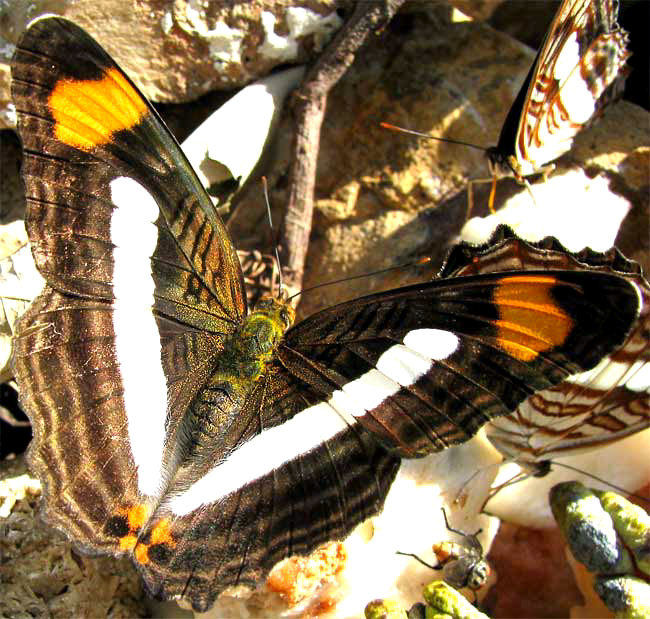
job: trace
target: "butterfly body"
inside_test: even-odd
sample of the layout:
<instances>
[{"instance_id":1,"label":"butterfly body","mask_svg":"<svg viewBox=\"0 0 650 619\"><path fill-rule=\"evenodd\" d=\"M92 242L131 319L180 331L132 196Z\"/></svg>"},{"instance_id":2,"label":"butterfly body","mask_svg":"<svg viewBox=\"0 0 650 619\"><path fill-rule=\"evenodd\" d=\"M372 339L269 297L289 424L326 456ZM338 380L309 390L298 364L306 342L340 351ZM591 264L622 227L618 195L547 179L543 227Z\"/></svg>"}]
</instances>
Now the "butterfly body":
<instances>
[{"instance_id":1,"label":"butterfly body","mask_svg":"<svg viewBox=\"0 0 650 619\"><path fill-rule=\"evenodd\" d=\"M614 273L572 272L544 266L535 271L508 270L433 281L367 296L325 309L294 325L292 309L283 300L269 300L249 314L239 260L224 225L176 142L151 107L113 61L88 34L63 18L36 19L20 40L12 65L12 88L25 155L23 167L28 207L26 223L36 265L48 283L18 324L13 363L23 403L35 431L27 458L44 485L44 517L86 551L131 555L152 594L165 598L183 596L203 611L229 586L257 586L280 559L309 552L323 542L344 538L359 523L380 511L403 457L420 457L469 439L489 419L507 414L532 394L588 369L623 342L640 309L639 287Z\"/></svg>"},{"instance_id":2,"label":"butterfly body","mask_svg":"<svg viewBox=\"0 0 650 619\"><path fill-rule=\"evenodd\" d=\"M224 341L224 347L215 367L215 374L225 383L237 384L236 391L241 392L247 385L251 385L262 378L270 361L271 361L284 334L293 321L294 311L290 305L277 298L261 299L259 306L244 319L240 328Z\"/></svg>"}]
</instances>

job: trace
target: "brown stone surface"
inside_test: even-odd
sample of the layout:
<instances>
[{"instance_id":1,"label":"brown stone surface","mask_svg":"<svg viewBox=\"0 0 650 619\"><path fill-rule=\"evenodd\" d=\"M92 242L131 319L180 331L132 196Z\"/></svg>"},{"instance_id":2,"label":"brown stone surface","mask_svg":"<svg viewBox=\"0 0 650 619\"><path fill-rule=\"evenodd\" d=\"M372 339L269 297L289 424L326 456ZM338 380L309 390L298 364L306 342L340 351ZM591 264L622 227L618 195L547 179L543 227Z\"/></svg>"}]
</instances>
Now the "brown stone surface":
<instances>
[{"instance_id":1,"label":"brown stone surface","mask_svg":"<svg viewBox=\"0 0 650 619\"><path fill-rule=\"evenodd\" d=\"M198 2L194 0L145 0L98 0L91 2L76 2L69 0L39 0L32 2L9 0L0 6L0 64L9 62L12 50L26 24L34 17L50 12L68 17L89 31L125 69L147 96L154 101L189 101L213 89L232 90L264 75L282 63L305 63L320 52L328 36L337 30L342 21L336 12L337 8L345 9L346 1L322 0L303 0L299 2L261 0L226 2ZM0 111L8 100L7 81L0 72Z\"/></svg>"},{"instance_id":2,"label":"brown stone surface","mask_svg":"<svg viewBox=\"0 0 650 619\"><path fill-rule=\"evenodd\" d=\"M536 530L502 523L488 555L488 561L497 574L497 583L483 601L484 610L491 618L535 619L568 617L570 608L582 603L582 597L575 583L572 571L567 562L564 552L566 544L559 529Z\"/></svg>"}]
</instances>

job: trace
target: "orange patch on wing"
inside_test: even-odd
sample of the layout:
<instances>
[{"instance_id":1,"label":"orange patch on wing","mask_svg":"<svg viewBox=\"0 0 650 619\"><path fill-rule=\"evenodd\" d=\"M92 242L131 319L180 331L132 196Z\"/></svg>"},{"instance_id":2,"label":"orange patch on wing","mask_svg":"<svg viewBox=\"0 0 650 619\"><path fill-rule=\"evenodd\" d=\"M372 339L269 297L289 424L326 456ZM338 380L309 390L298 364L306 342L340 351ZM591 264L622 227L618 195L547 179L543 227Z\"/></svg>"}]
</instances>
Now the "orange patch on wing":
<instances>
[{"instance_id":1,"label":"orange patch on wing","mask_svg":"<svg viewBox=\"0 0 650 619\"><path fill-rule=\"evenodd\" d=\"M140 542L135 546L134 555L136 559L140 564L145 565L150 563L149 550L152 546L157 545L165 544L172 549L176 544L171 531L170 521L167 517L157 522L151 531L150 540L148 543Z\"/></svg>"},{"instance_id":2,"label":"orange patch on wing","mask_svg":"<svg viewBox=\"0 0 650 619\"><path fill-rule=\"evenodd\" d=\"M118 510L119 515L125 518L128 524L129 532L125 535L119 538L120 549L124 551L133 550L138 543L138 536L140 531L146 522L150 511L149 507L143 504L122 508Z\"/></svg>"},{"instance_id":3,"label":"orange patch on wing","mask_svg":"<svg viewBox=\"0 0 650 619\"><path fill-rule=\"evenodd\" d=\"M149 507L145 505L141 504L123 510L124 515L127 517L130 531L135 532L141 528L146 522L149 512Z\"/></svg>"},{"instance_id":4,"label":"orange patch on wing","mask_svg":"<svg viewBox=\"0 0 650 619\"><path fill-rule=\"evenodd\" d=\"M170 520L168 518L164 518L155 525L151 533L151 544L159 544L166 543L172 547L176 545L171 532Z\"/></svg>"},{"instance_id":5,"label":"orange patch on wing","mask_svg":"<svg viewBox=\"0 0 650 619\"><path fill-rule=\"evenodd\" d=\"M48 105L55 122L55 135L61 141L80 150L91 151L94 147L110 142L115 132L133 127L148 113L147 105L119 70L113 68L106 70L104 78L97 80L82 80L60 79L49 96Z\"/></svg>"},{"instance_id":6,"label":"orange patch on wing","mask_svg":"<svg viewBox=\"0 0 650 619\"><path fill-rule=\"evenodd\" d=\"M571 317L556 303L551 294L551 290L557 283L556 277L548 276L533 276L524 275L503 278L495 290L494 299L499 311L497 344L512 356L523 361L532 361L541 353L562 345L571 331L573 324Z\"/></svg>"},{"instance_id":7,"label":"orange patch on wing","mask_svg":"<svg viewBox=\"0 0 650 619\"><path fill-rule=\"evenodd\" d=\"M144 565L148 564L150 559L148 555L149 545L142 543L138 543L135 550L134 554L136 559L140 564Z\"/></svg>"},{"instance_id":8,"label":"orange patch on wing","mask_svg":"<svg viewBox=\"0 0 650 619\"><path fill-rule=\"evenodd\" d=\"M120 549L124 551L132 550L136 546L137 542L137 536L129 534L120 538L119 541Z\"/></svg>"}]
</instances>

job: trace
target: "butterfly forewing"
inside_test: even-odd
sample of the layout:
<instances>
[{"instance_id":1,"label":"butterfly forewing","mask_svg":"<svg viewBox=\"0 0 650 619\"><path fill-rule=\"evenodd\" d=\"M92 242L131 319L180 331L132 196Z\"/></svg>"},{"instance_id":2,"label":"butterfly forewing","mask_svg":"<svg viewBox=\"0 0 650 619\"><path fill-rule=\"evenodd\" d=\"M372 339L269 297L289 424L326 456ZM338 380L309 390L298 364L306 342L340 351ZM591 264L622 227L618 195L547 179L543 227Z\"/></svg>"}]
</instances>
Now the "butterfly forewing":
<instances>
[{"instance_id":1,"label":"butterfly forewing","mask_svg":"<svg viewBox=\"0 0 650 619\"><path fill-rule=\"evenodd\" d=\"M494 420L487 430L488 437L503 454L520 462L537 462L600 447L650 427L650 300L650 288L645 280L637 281L642 294L643 304L639 320L621 348L605 358L592 370L578 375L551 389L541 391L522 404L512 415Z\"/></svg>"},{"instance_id":2,"label":"butterfly forewing","mask_svg":"<svg viewBox=\"0 0 650 619\"><path fill-rule=\"evenodd\" d=\"M548 238L533 245L519 240L507 229L502 227L497 231L491 246L476 248L468 245L458 246L449 257L445 274L451 276L501 271L516 268L526 270L554 267L583 271L587 269L618 274L635 283L640 292L642 302L640 316L621 347L606 357L593 369L585 373L572 376L557 386L537 392L521 404L513 414L492 420L487 427L488 437L504 455L522 462L536 462L560 455L573 454L581 450L596 448L650 427L650 288L638 265L625 259L618 251L613 249L604 254L586 250L576 254L569 253L554 239Z\"/></svg>"},{"instance_id":3,"label":"butterfly forewing","mask_svg":"<svg viewBox=\"0 0 650 619\"><path fill-rule=\"evenodd\" d=\"M246 311L241 270L229 236L181 151L153 109L111 59L84 31L65 19L52 17L36 20L19 41L12 67L12 90L25 152L23 168L28 205L26 222L36 263L49 285L18 326L14 364L17 377L25 385L22 398L34 424L35 439L29 451L32 466L45 480L49 519L71 532L83 527L82 545L131 552L139 531L147 521L178 466L177 426L206 379L228 333L235 331ZM120 543L114 531L130 531Z\"/></svg>"},{"instance_id":4,"label":"butterfly forewing","mask_svg":"<svg viewBox=\"0 0 650 619\"><path fill-rule=\"evenodd\" d=\"M176 322L215 332L232 332L246 310L242 276L235 250L208 197L172 136L154 111L107 54L85 32L64 19L50 18L36 21L21 39L12 64L12 91L25 152L23 168L29 206L26 223L38 267L51 285L69 293L108 300L116 298L147 306L154 305L155 310Z\"/></svg>"},{"instance_id":5,"label":"butterfly forewing","mask_svg":"<svg viewBox=\"0 0 650 619\"><path fill-rule=\"evenodd\" d=\"M637 311L638 292L619 278L597 273L570 273L551 270L523 275L515 272L438 281L359 299L322 311L289 330L277 354L283 364L327 398L329 407L351 422L356 421L377 435L386 447L405 457L422 456L468 439L488 420L506 414L536 391L562 381L566 377L598 362L604 352L602 335L604 328L621 344ZM628 297L622 306L618 305L619 292Z\"/></svg>"}]
</instances>

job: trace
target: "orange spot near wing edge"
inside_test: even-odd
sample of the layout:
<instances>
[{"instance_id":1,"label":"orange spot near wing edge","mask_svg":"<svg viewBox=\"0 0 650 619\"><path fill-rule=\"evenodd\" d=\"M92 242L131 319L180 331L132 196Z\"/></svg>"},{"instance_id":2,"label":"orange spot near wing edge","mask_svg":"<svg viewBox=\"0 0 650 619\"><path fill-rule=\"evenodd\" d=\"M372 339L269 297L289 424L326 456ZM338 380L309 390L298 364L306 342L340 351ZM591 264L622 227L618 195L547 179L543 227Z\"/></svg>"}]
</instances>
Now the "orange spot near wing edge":
<instances>
[{"instance_id":1,"label":"orange spot near wing edge","mask_svg":"<svg viewBox=\"0 0 650 619\"><path fill-rule=\"evenodd\" d=\"M61 141L80 150L89 151L98 146L110 142L114 133L135 126L148 112L147 105L139 94L116 67L106 70L104 77L98 80L84 80L62 79L57 82L48 100L48 107L55 121L55 136Z\"/></svg>"},{"instance_id":2,"label":"orange spot near wing edge","mask_svg":"<svg viewBox=\"0 0 650 619\"><path fill-rule=\"evenodd\" d=\"M495 290L494 297L499 313L497 342L501 348L517 359L528 362L533 360L542 352L546 352L564 344L573 327L573 320L553 298L551 291L558 282L554 276L523 275L503 278Z\"/></svg>"},{"instance_id":3,"label":"orange spot near wing edge","mask_svg":"<svg viewBox=\"0 0 650 619\"><path fill-rule=\"evenodd\" d=\"M152 546L163 545L173 548L176 544L171 532L170 519L164 518L155 524L151 531L149 543L140 542L135 546L134 555L136 559L140 564L145 565L149 563L151 559L149 553Z\"/></svg>"}]
</instances>

